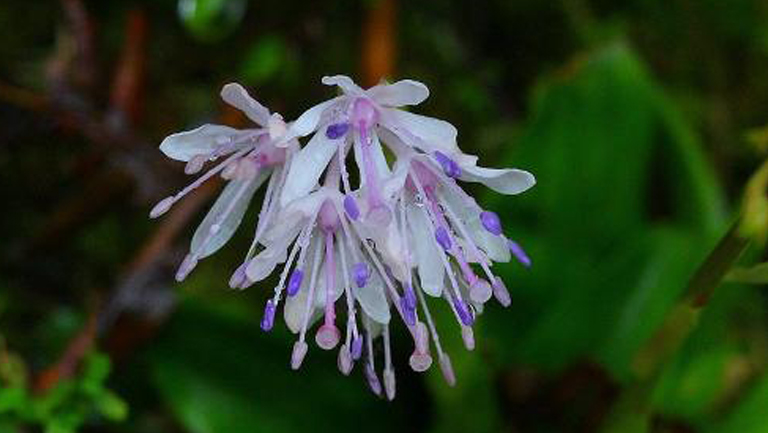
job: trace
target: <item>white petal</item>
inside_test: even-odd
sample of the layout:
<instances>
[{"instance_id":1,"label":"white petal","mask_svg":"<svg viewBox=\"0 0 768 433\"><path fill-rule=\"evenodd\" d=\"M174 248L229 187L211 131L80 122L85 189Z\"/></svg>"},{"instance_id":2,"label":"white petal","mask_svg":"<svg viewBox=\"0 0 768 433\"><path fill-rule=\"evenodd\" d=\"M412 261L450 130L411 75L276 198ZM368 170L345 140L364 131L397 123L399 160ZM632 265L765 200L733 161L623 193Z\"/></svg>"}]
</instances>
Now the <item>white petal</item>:
<instances>
[{"instance_id":1,"label":"white petal","mask_svg":"<svg viewBox=\"0 0 768 433\"><path fill-rule=\"evenodd\" d=\"M249 263L246 269L246 274L251 281L256 282L263 280L272 273L278 264L285 262L286 258L286 250L285 246L279 245L274 245L262 251L253 258Z\"/></svg>"},{"instance_id":2,"label":"white petal","mask_svg":"<svg viewBox=\"0 0 768 433\"><path fill-rule=\"evenodd\" d=\"M523 192L535 185L535 177L530 173L526 171L517 169L493 169L470 165L465 166L461 166L462 171L461 180L472 182L479 182L496 191L505 194L518 194Z\"/></svg>"},{"instance_id":3,"label":"white petal","mask_svg":"<svg viewBox=\"0 0 768 433\"><path fill-rule=\"evenodd\" d=\"M212 254L222 247L232 236L240 224L254 193L270 174L272 170L263 170L254 178L250 180L234 180L228 183L194 234L191 244L190 251L202 259ZM214 234L209 238L210 232Z\"/></svg>"},{"instance_id":4,"label":"white petal","mask_svg":"<svg viewBox=\"0 0 768 433\"><path fill-rule=\"evenodd\" d=\"M268 125L270 117L270 111L249 95L247 91L239 84L235 83L229 83L224 86L221 91L221 96L224 101L243 112L247 117L257 124L264 127Z\"/></svg>"},{"instance_id":5,"label":"white petal","mask_svg":"<svg viewBox=\"0 0 768 433\"><path fill-rule=\"evenodd\" d=\"M411 146L417 147L428 154L438 150L449 155L462 153L457 144L457 131L455 127L446 121L430 117L415 114L397 109L381 109L381 123L388 129L398 136L402 141Z\"/></svg>"},{"instance_id":6,"label":"white petal","mask_svg":"<svg viewBox=\"0 0 768 433\"><path fill-rule=\"evenodd\" d=\"M372 157L377 178L385 180L391 176L391 172L378 137L375 133L372 136L373 140L369 149ZM366 186L366 176L364 160L359 146L354 146L353 150L357 166L360 172L360 186L362 187Z\"/></svg>"},{"instance_id":7,"label":"white petal","mask_svg":"<svg viewBox=\"0 0 768 433\"><path fill-rule=\"evenodd\" d=\"M416 105L424 101L429 95L429 90L426 85L420 82L412 80L403 80L390 84L385 84L379 85L367 90L367 94L379 104L385 106L396 107L412 105Z\"/></svg>"},{"instance_id":8,"label":"white petal","mask_svg":"<svg viewBox=\"0 0 768 433\"><path fill-rule=\"evenodd\" d=\"M309 142L293 159L282 191L280 204L284 206L295 199L305 196L316 186L321 175L338 148L339 140L331 140L322 132L317 132Z\"/></svg>"},{"instance_id":9,"label":"white petal","mask_svg":"<svg viewBox=\"0 0 768 433\"><path fill-rule=\"evenodd\" d=\"M360 304L364 312L374 321L381 324L387 324L391 317L387 300L384 293L385 288L384 283L378 273L374 271L365 287L360 288L353 284L353 293Z\"/></svg>"},{"instance_id":10,"label":"white petal","mask_svg":"<svg viewBox=\"0 0 768 433\"><path fill-rule=\"evenodd\" d=\"M198 155L210 153L223 144L230 142L240 131L236 129L221 125L205 124L195 129L173 134L165 138L161 144L160 149L164 154L173 159L186 162Z\"/></svg>"},{"instance_id":11,"label":"white petal","mask_svg":"<svg viewBox=\"0 0 768 433\"><path fill-rule=\"evenodd\" d=\"M342 97L337 97L330 100L323 102L312 107L306 111L297 119L289 125L284 141L299 137L303 137L309 135L317 129L326 110L330 108L335 104L341 101Z\"/></svg>"},{"instance_id":12,"label":"white petal","mask_svg":"<svg viewBox=\"0 0 768 433\"><path fill-rule=\"evenodd\" d=\"M413 206L409 206L407 212L408 224L410 228L411 244L412 249L418 270L421 287L429 296L440 297L444 284L445 271L436 246L433 238L434 234L426 216L421 210Z\"/></svg>"},{"instance_id":13,"label":"white petal","mask_svg":"<svg viewBox=\"0 0 768 433\"><path fill-rule=\"evenodd\" d=\"M356 85L350 77L342 75L336 75L332 76L324 76L321 81L324 85L331 86L337 86L342 89L345 94L360 95L364 93L363 89Z\"/></svg>"},{"instance_id":14,"label":"white petal","mask_svg":"<svg viewBox=\"0 0 768 433\"><path fill-rule=\"evenodd\" d=\"M384 197L391 198L402 191L409 172L410 165L410 161L403 161L399 159L395 164L394 172L385 180L382 188Z\"/></svg>"}]
</instances>

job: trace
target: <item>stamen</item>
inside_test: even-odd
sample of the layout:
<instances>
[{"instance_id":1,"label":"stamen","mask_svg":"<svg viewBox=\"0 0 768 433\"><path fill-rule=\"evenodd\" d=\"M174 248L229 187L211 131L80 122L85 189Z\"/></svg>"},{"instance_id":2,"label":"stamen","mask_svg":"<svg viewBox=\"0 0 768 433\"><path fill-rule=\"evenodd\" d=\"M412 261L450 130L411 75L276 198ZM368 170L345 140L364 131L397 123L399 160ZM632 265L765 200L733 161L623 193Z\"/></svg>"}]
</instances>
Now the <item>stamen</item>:
<instances>
[{"instance_id":1,"label":"stamen","mask_svg":"<svg viewBox=\"0 0 768 433\"><path fill-rule=\"evenodd\" d=\"M350 195L346 195L343 201L343 205L347 215L348 215L351 220L355 221L359 218L360 212L354 197Z\"/></svg>"},{"instance_id":2,"label":"stamen","mask_svg":"<svg viewBox=\"0 0 768 433\"><path fill-rule=\"evenodd\" d=\"M372 391L377 395L381 396L381 384L375 371L375 364L373 350L373 343L370 329L366 326L367 357L368 361L365 368L365 376Z\"/></svg>"},{"instance_id":3,"label":"stamen","mask_svg":"<svg viewBox=\"0 0 768 433\"><path fill-rule=\"evenodd\" d=\"M473 330L470 326L462 326L462 338L464 342L465 346L467 350L471 351L475 349L475 342Z\"/></svg>"},{"instance_id":4,"label":"stamen","mask_svg":"<svg viewBox=\"0 0 768 433\"><path fill-rule=\"evenodd\" d=\"M300 340L295 342L292 353L291 360L291 366L293 370L298 370L300 367L306 355L308 348L307 344L302 340Z\"/></svg>"},{"instance_id":5,"label":"stamen","mask_svg":"<svg viewBox=\"0 0 768 433\"><path fill-rule=\"evenodd\" d=\"M200 154L196 155L189 160L185 166L184 172L189 175L199 173L197 172L201 171L204 165L208 161L209 155Z\"/></svg>"},{"instance_id":6,"label":"stamen","mask_svg":"<svg viewBox=\"0 0 768 433\"><path fill-rule=\"evenodd\" d=\"M504 307L509 307L512 303L512 299L506 286L502 279L500 277L496 277L493 281L493 293L495 297Z\"/></svg>"},{"instance_id":7,"label":"stamen","mask_svg":"<svg viewBox=\"0 0 768 433\"><path fill-rule=\"evenodd\" d=\"M316 286L322 250L322 245L318 242L316 246L313 263L311 278L309 286L309 292L306 301L302 327L300 333L299 340L304 342L307 329L314 307Z\"/></svg>"},{"instance_id":8,"label":"stamen","mask_svg":"<svg viewBox=\"0 0 768 433\"><path fill-rule=\"evenodd\" d=\"M489 211L484 211L480 213L480 219L483 226L487 231L493 234L499 236L502 232L502 226L500 220L498 216L495 212Z\"/></svg>"},{"instance_id":9,"label":"stamen","mask_svg":"<svg viewBox=\"0 0 768 433\"><path fill-rule=\"evenodd\" d=\"M444 352L440 354L439 359L440 366L444 377L449 386L456 386L456 379L454 371L448 354Z\"/></svg>"},{"instance_id":10,"label":"stamen","mask_svg":"<svg viewBox=\"0 0 768 433\"><path fill-rule=\"evenodd\" d=\"M470 285L469 296L472 301L477 303L484 304L490 299L493 294L493 290L490 284L485 280L481 278L478 278Z\"/></svg>"},{"instance_id":11,"label":"stamen","mask_svg":"<svg viewBox=\"0 0 768 433\"><path fill-rule=\"evenodd\" d=\"M249 285L249 280L246 273L246 269L248 265L248 260L240 265L232 275L229 281L230 288L234 289L239 288L243 288Z\"/></svg>"},{"instance_id":12,"label":"stamen","mask_svg":"<svg viewBox=\"0 0 768 433\"><path fill-rule=\"evenodd\" d=\"M457 178L461 176L462 172L460 166L452 159L443 153L439 151L435 151L434 154L435 158L442 168L447 177L453 178Z\"/></svg>"},{"instance_id":13,"label":"stamen","mask_svg":"<svg viewBox=\"0 0 768 433\"><path fill-rule=\"evenodd\" d=\"M457 297L453 297L453 304L454 308L460 319L463 325L467 326L471 326L474 322L474 318L472 314L464 301Z\"/></svg>"},{"instance_id":14,"label":"stamen","mask_svg":"<svg viewBox=\"0 0 768 433\"><path fill-rule=\"evenodd\" d=\"M276 306L274 302L270 299L266 303L261 324L261 329L266 332L271 330L273 328L275 315L276 311Z\"/></svg>"},{"instance_id":15,"label":"stamen","mask_svg":"<svg viewBox=\"0 0 768 433\"><path fill-rule=\"evenodd\" d=\"M446 251L450 251L452 246L451 240L449 235L445 227L439 226L435 231L435 238L439 245Z\"/></svg>"},{"instance_id":16,"label":"stamen","mask_svg":"<svg viewBox=\"0 0 768 433\"><path fill-rule=\"evenodd\" d=\"M226 165L247 153L251 149L247 148L234 153L224 161L207 172L183 189L174 195L166 198L157 203L150 212L150 218L156 218L167 212L173 204L190 192L215 175L223 169Z\"/></svg>"},{"instance_id":17,"label":"stamen","mask_svg":"<svg viewBox=\"0 0 768 433\"><path fill-rule=\"evenodd\" d=\"M326 270L326 291L325 314L325 321L316 334L316 342L318 346L325 350L331 350L337 345L340 339L340 333L338 329L335 325L335 317L334 302L333 298L336 285L336 268L333 250L333 233L327 230L325 240L326 260L325 258Z\"/></svg>"},{"instance_id":18,"label":"stamen","mask_svg":"<svg viewBox=\"0 0 768 433\"><path fill-rule=\"evenodd\" d=\"M349 129L350 125L349 123L335 123L337 124L332 124L327 127L326 132L326 137L333 140L338 139L345 135Z\"/></svg>"},{"instance_id":19,"label":"stamen","mask_svg":"<svg viewBox=\"0 0 768 433\"><path fill-rule=\"evenodd\" d=\"M286 290L287 296L295 296L298 292L301 286L303 279L304 275L303 271L299 269L295 269L291 274Z\"/></svg>"},{"instance_id":20,"label":"stamen","mask_svg":"<svg viewBox=\"0 0 768 433\"><path fill-rule=\"evenodd\" d=\"M340 348L337 360L337 365L341 373L345 375L349 375L353 367L353 363L351 355L349 350L347 344L343 344Z\"/></svg>"},{"instance_id":21,"label":"stamen","mask_svg":"<svg viewBox=\"0 0 768 433\"><path fill-rule=\"evenodd\" d=\"M362 288L365 287L370 276L370 271L366 263L362 262L353 264L353 274L355 282L358 288Z\"/></svg>"},{"instance_id":22,"label":"stamen","mask_svg":"<svg viewBox=\"0 0 768 433\"><path fill-rule=\"evenodd\" d=\"M382 334L384 342L385 365L383 373L384 385L387 397L390 401L395 398L396 388L396 384L394 370L391 359L390 337L388 325L384 326Z\"/></svg>"},{"instance_id":23,"label":"stamen","mask_svg":"<svg viewBox=\"0 0 768 433\"><path fill-rule=\"evenodd\" d=\"M443 375L446 381L451 386L455 386L456 380L450 360L447 354L443 351L436 328L425 298L421 290L416 290L419 300L422 305L422 308L427 321L427 325L431 335L435 346Z\"/></svg>"},{"instance_id":24,"label":"stamen","mask_svg":"<svg viewBox=\"0 0 768 433\"><path fill-rule=\"evenodd\" d=\"M519 244L514 241L510 239L508 242L508 247L517 260L526 267L530 267L532 263L529 257Z\"/></svg>"},{"instance_id":25,"label":"stamen","mask_svg":"<svg viewBox=\"0 0 768 433\"><path fill-rule=\"evenodd\" d=\"M198 260L194 254L188 254L184 259L179 267L175 276L176 281L180 282L183 281L196 266L198 264Z\"/></svg>"},{"instance_id":26,"label":"stamen","mask_svg":"<svg viewBox=\"0 0 768 433\"><path fill-rule=\"evenodd\" d=\"M361 335L357 335L352 341L351 354L353 360L359 360L362 354L363 342L363 338Z\"/></svg>"},{"instance_id":27,"label":"stamen","mask_svg":"<svg viewBox=\"0 0 768 433\"><path fill-rule=\"evenodd\" d=\"M428 341L429 341L427 328L423 323L419 323L413 327L416 347L409 359L409 363L412 369L417 372L422 372L428 370L432 363L432 359L429 353Z\"/></svg>"}]
</instances>

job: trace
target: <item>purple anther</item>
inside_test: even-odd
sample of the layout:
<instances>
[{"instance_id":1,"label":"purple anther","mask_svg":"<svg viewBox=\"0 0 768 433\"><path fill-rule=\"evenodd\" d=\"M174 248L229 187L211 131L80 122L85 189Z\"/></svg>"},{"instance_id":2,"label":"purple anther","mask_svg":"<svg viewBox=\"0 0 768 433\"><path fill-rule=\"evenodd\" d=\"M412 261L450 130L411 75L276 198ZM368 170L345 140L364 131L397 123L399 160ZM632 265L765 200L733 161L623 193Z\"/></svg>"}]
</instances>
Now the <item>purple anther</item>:
<instances>
[{"instance_id":1,"label":"purple anther","mask_svg":"<svg viewBox=\"0 0 768 433\"><path fill-rule=\"evenodd\" d=\"M372 365L370 363L366 363L366 365L364 369L367 382L372 392L379 396L381 396L382 389L381 384L378 377L375 372Z\"/></svg>"},{"instance_id":2,"label":"purple anther","mask_svg":"<svg viewBox=\"0 0 768 433\"><path fill-rule=\"evenodd\" d=\"M435 158L442 168L446 176L453 178L457 178L461 176L462 172L460 166L452 159L450 157L439 151L435 151L434 154Z\"/></svg>"},{"instance_id":3,"label":"purple anther","mask_svg":"<svg viewBox=\"0 0 768 433\"><path fill-rule=\"evenodd\" d=\"M353 265L353 277L356 284L359 289L365 287L370 276L370 272L368 266L364 262L360 262Z\"/></svg>"},{"instance_id":4,"label":"purple anther","mask_svg":"<svg viewBox=\"0 0 768 433\"><path fill-rule=\"evenodd\" d=\"M299 269L295 269L290 276L286 291L287 291L288 296L295 296L298 292L301 286L303 278L303 272Z\"/></svg>"},{"instance_id":5,"label":"purple anther","mask_svg":"<svg viewBox=\"0 0 768 433\"><path fill-rule=\"evenodd\" d=\"M442 372L445 379L449 386L455 386L456 382L456 379L453 367L449 357L446 353L442 353L439 357L439 361Z\"/></svg>"},{"instance_id":6,"label":"purple anther","mask_svg":"<svg viewBox=\"0 0 768 433\"><path fill-rule=\"evenodd\" d=\"M496 298L502 306L507 307L512 304L512 299L506 286L500 277L495 277L493 285L493 293Z\"/></svg>"},{"instance_id":7,"label":"purple anther","mask_svg":"<svg viewBox=\"0 0 768 433\"><path fill-rule=\"evenodd\" d=\"M362 354L363 340L362 336L359 335L353 339L352 344L351 351L351 355L353 360L359 360Z\"/></svg>"},{"instance_id":8,"label":"purple anther","mask_svg":"<svg viewBox=\"0 0 768 433\"><path fill-rule=\"evenodd\" d=\"M353 362L349 350L346 344L340 348L338 355L337 364L339 369L342 374L347 375L351 372L353 366Z\"/></svg>"},{"instance_id":9,"label":"purple anther","mask_svg":"<svg viewBox=\"0 0 768 433\"><path fill-rule=\"evenodd\" d=\"M307 343L299 339L294 345L291 357L291 368L294 370L298 370L300 367L306 355L308 348Z\"/></svg>"},{"instance_id":10,"label":"purple anther","mask_svg":"<svg viewBox=\"0 0 768 433\"><path fill-rule=\"evenodd\" d=\"M471 326L474 322L474 318L472 314L469 310L467 306L462 300L458 298L454 298L453 303L457 313L462 323L466 326Z\"/></svg>"},{"instance_id":11,"label":"purple anther","mask_svg":"<svg viewBox=\"0 0 768 433\"><path fill-rule=\"evenodd\" d=\"M403 314L404 320L408 326L412 326L416 325L416 313L415 308L409 308L409 303L406 296L400 297L400 303Z\"/></svg>"},{"instance_id":12,"label":"purple anther","mask_svg":"<svg viewBox=\"0 0 768 433\"><path fill-rule=\"evenodd\" d=\"M266 332L270 331L273 328L276 309L275 303L270 298L267 302L264 309L263 317L261 323L261 329Z\"/></svg>"},{"instance_id":13,"label":"purple anther","mask_svg":"<svg viewBox=\"0 0 768 433\"><path fill-rule=\"evenodd\" d=\"M175 277L176 281L180 282L183 281L196 266L198 262L197 257L189 253L182 262L177 271Z\"/></svg>"},{"instance_id":14,"label":"purple anther","mask_svg":"<svg viewBox=\"0 0 768 433\"><path fill-rule=\"evenodd\" d=\"M248 279L245 271L249 262L245 262L240 265L232 275L229 281L229 286L234 289L243 288L247 282Z\"/></svg>"},{"instance_id":15,"label":"purple anther","mask_svg":"<svg viewBox=\"0 0 768 433\"><path fill-rule=\"evenodd\" d=\"M343 205L346 212L348 216L351 220L355 221L359 218L360 214L359 208L356 201L354 197L350 195L346 195L343 201Z\"/></svg>"},{"instance_id":16,"label":"purple anther","mask_svg":"<svg viewBox=\"0 0 768 433\"><path fill-rule=\"evenodd\" d=\"M500 220L498 216L495 212L489 211L484 211L480 213L480 219L483 226L490 233L499 236L502 232L502 226Z\"/></svg>"},{"instance_id":17,"label":"purple anther","mask_svg":"<svg viewBox=\"0 0 768 433\"><path fill-rule=\"evenodd\" d=\"M438 243L444 250L449 251L452 245L451 239L445 227L441 226L436 229L435 233L435 237Z\"/></svg>"},{"instance_id":18,"label":"purple anther","mask_svg":"<svg viewBox=\"0 0 768 433\"><path fill-rule=\"evenodd\" d=\"M410 284L405 284L405 292L404 296L405 306L409 309L415 311L417 303L415 292Z\"/></svg>"},{"instance_id":19,"label":"purple anther","mask_svg":"<svg viewBox=\"0 0 768 433\"><path fill-rule=\"evenodd\" d=\"M526 267L530 267L532 263L530 259L526 253L519 244L512 240L508 240L508 247L512 253L519 262Z\"/></svg>"},{"instance_id":20,"label":"purple anther","mask_svg":"<svg viewBox=\"0 0 768 433\"><path fill-rule=\"evenodd\" d=\"M340 138L348 132L350 125L349 123L335 123L337 124L332 124L327 127L326 132L326 137L333 140Z\"/></svg>"}]
</instances>

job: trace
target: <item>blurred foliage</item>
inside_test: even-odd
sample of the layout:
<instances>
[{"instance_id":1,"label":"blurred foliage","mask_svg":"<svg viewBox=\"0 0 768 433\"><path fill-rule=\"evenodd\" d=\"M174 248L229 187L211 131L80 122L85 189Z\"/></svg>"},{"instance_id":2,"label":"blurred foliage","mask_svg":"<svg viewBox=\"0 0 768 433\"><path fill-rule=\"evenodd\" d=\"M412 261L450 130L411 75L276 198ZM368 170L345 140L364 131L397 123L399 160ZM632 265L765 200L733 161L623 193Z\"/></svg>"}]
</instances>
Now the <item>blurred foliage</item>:
<instances>
[{"instance_id":1,"label":"blurred foliage","mask_svg":"<svg viewBox=\"0 0 768 433\"><path fill-rule=\"evenodd\" d=\"M81 372L74 378L60 381L51 389L36 393L30 389L27 369L19 355L4 353L0 362L0 425L0 431L13 431L23 425L40 425L46 433L67 433L79 431L85 423L98 417L111 421L120 421L126 418L128 411L127 404L111 391L105 388L105 382L110 372L110 362L108 356L93 351L84 358Z\"/></svg>"},{"instance_id":2,"label":"blurred foliage","mask_svg":"<svg viewBox=\"0 0 768 433\"><path fill-rule=\"evenodd\" d=\"M536 173L538 186L518 197L503 197L468 185L484 206L501 214L506 229L534 260L531 270L513 263L498 268L515 297L513 309L488 306L476 328L477 350L467 353L447 308L434 311L444 345L451 354L459 383L449 388L435 369L422 376L406 368L410 349L403 329L392 330L399 397L389 404L370 395L358 367L348 379L337 373L335 356L313 350L298 373L288 368L292 336L281 325L267 335L257 327L269 281L246 292L225 291L227 279L250 242L245 229L220 253L204 262L183 285L170 282L201 212L157 255L154 240L168 228L145 220L150 201L181 185L181 166L166 163L155 146L166 134L206 123L241 123L217 101L221 83L239 80L269 106L291 118L333 93L318 82L323 74L366 75L360 64L367 18L380 1L168 0L107 2L64 0L0 3L0 196L5 211L0 219L0 330L9 348L0 355L0 432L115 431L217 433L351 430L421 432L768 432L768 315L765 240L768 229L768 128L768 7L760 0L699 1L609 0L396 2L396 75L426 82L432 94L419 111L451 121L460 130L460 145L486 165L520 167ZM688 283L725 234L730 222L750 249L720 261L730 268L724 284L702 305L686 305ZM94 305L100 308L96 342L99 352L82 352L73 371L44 393L35 389L42 373L65 357ZM147 250L156 255L152 266L141 267ZM117 95L126 90L137 111Z\"/></svg>"}]
</instances>

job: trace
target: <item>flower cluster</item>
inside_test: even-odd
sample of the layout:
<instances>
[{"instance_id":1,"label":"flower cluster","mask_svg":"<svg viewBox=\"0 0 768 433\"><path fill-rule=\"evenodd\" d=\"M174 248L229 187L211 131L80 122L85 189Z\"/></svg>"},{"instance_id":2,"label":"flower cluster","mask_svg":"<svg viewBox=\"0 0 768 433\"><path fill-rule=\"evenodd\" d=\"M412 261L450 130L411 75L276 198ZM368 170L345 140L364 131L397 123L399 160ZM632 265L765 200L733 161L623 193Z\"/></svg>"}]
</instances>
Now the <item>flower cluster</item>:
<instances>
[{"instance_id":1,"label":"flower cluster","mask_svg":"<svg viewBox=\"0 0 768 433\"><path fill-rule=\"evenodd\" d=\"M234 288L245 288L268 277L282 264L274 294L266 303L261 328L270 331L280 304L287 327L298 336L289 364L298 370L308 352L307 333L319 322L313 338L322 350L338 349L338 368L347 375L358 361L372 391L392 399L395 394L395 376L391 358L390 325L393 314L400 318L409 332L414 348L408 364L419 373L431 367L434 353L448 384L456 383L449 355L444 351L429 307L432 302L446 302L453 312L468 350L474 349L473 322L491 297L507 307L512 301L504 282L492 272L493 262L508 262L513 256L527 267L531 262L519 245L505 236L498 215L482 208L456 181L479 182L502 194L519 194L535 184L532 174L518 169L490 169L477 166L477 157L462 153L457 144L457 130L448 122L407 112L403 107L418 105L430 95L426 85L408 79L363 90L346 76L323 77L323 84L339 87L341 95L312 107L290 124L255 101L238 84L227 84L220 93L226 102L243 111L259 128L240 130L212 124L167 137L159 148L169 157L186 162L186 173L199 173L207 162L217 163L182 191L157 203L150 217L162 215L181 197L218 173L229 182L193 236L190 250L175 276L181 282L202 258L214 253L230 239L240 223L254 193L265 181L267 185L250 249L228 283ZM379 339L383 348L382 382L375 363ZM311 136L303 148L298 141Z\"/></svg>"}]
</instances>

